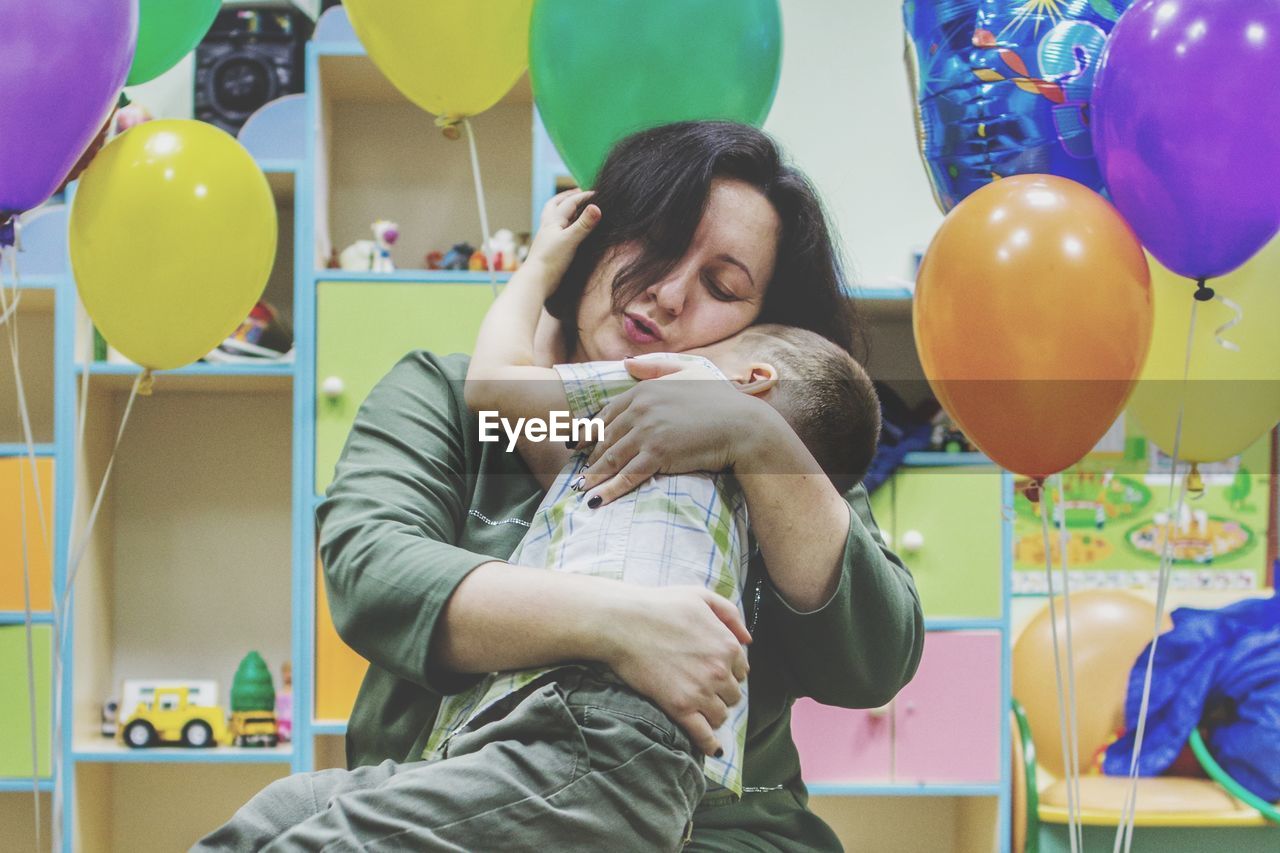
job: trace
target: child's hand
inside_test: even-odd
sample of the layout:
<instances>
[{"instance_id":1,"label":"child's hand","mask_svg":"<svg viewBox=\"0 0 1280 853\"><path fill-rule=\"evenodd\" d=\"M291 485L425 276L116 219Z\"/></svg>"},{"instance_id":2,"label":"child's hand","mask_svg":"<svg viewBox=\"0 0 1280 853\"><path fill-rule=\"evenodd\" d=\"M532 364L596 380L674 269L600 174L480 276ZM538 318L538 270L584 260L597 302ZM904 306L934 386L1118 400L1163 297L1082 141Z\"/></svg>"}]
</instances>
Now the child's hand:
<instances>
[{"instance_id":1,"label":"child's hand","mask_svg":"<svg viewBox=\"0 0 1280 853\"><path fill-rule=\"evenodd\" d=\"M553 197L544 208L537 234L530 248L526 263L534 262L542 265L549 279L558 282L568 268L578 247L599 221L602 214L597 206L589 204L575 220L575 215L580 205L593 195L593 191L583 191L575 189L562 192Z\"/></svg>"}]
</instances>

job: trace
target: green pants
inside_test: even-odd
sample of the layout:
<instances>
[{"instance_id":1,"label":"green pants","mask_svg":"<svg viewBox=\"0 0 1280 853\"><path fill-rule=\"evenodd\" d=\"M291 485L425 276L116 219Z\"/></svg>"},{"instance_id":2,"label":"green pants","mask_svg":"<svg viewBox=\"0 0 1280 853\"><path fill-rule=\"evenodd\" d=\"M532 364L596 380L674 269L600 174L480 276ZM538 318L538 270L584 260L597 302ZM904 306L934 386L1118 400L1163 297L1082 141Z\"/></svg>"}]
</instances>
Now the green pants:
<instances>
[{"instance_id":1,"label":"green pants","mask_svg":"<svg viewBox=\"0 0 1280 853\"><path fill-rule=\"evenodd\" d=\"M443 759L408 763L384 762L377 766L297 774L270 784L193 849L246 851L341 850L518 851L677 851L689 838L692 816L706 788L701 766L685 734L656 706L628 690L581 670L560 670L555 681L534 687L495 720L489 715L453 736Z\"/></svg>"}]
</instances>

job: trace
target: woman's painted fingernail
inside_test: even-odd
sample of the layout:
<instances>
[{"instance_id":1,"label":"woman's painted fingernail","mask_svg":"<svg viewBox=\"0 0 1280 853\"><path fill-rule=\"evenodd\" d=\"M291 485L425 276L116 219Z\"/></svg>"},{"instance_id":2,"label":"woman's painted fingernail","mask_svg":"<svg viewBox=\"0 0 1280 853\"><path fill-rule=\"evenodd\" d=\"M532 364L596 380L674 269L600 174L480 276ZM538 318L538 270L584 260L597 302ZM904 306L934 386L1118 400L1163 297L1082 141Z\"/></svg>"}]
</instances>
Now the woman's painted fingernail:
<instances>
[{"instance_id":1,"label":"woman's painted fingernail","mask_svg":"<svg viewBox=\"0 0 1280 853\"><path fill-rule=\"evenodd\" d=\"M719 747L713 756L717 758L722 758L724 754L724 749Z\"/></svg>"},{"instance_id":2,"label":"woman's painted fingernail","mask_svg":"<svg viewBox=\"0 0 1280 853\"><path fill-rule=\"evenodd\" d=\"M588 501L588 507L591 509L596 509L601 505L602 501L602 496L596 495L591 497Z\"/></svg>"}]
</instances>

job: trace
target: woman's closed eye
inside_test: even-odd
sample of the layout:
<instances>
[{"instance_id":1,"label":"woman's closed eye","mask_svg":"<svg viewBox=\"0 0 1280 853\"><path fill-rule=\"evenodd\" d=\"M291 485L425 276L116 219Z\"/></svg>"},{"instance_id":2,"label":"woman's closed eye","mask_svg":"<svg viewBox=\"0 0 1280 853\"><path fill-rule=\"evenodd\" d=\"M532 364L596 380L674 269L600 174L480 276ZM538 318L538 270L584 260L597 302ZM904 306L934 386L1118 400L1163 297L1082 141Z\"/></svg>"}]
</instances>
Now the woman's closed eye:
<instances>
[{"instance_id":1,"label":"woman's closed eye","mask_svg":"<svg viewBox=\"0 0 1280 853\"><path fill-rule=\"evenodd\" d=\"M727 302L736 301L741 298L735 293L719 282L713 274L708 273L704 273L703 278L704 283L710 293L716 300Z\"/></svg>"}]
</instances>

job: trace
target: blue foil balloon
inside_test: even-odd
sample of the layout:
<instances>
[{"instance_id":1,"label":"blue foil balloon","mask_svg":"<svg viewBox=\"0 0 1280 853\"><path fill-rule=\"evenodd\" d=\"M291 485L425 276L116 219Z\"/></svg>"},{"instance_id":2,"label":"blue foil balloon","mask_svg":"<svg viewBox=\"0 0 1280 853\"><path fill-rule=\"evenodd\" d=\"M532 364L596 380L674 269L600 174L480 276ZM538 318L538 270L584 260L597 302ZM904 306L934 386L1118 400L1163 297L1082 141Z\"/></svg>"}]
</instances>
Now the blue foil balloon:
<instances>
[{"instance_id":1,"label":"blue foil balloon","mask_svg":"<svg viewBox=\"0 0 1280 853\"><path fill-rule=\"evenodd\" d=\"M1109 31L1132 0L905 0L903 14L909 43L906 53L916 104L917 132L921 153L940 207L945 213L970 193L1000 177L1030 173L1047 173L1069 178L1102 192L1103 180L1094 156L1089 126L1092 83Z\"/></svg>"}]
</instances>

